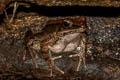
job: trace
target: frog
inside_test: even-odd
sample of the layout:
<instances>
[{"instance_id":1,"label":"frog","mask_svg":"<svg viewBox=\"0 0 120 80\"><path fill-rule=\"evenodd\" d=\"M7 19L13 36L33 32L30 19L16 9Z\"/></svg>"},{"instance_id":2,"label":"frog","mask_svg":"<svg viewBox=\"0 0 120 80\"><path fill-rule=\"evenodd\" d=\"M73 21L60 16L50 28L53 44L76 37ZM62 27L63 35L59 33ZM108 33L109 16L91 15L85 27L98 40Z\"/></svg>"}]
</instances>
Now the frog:
<instances>
[{"instance_id":1,"label":"frog","mask_svg":"<svg viewBox=\"0 0 120 80\"><path fill-rule=\"evenodd\" d=\"M67 29L62 29L61 31L57 31L54 33L52 34L54 34L53 37L43 41L41 45L42 45L42 48L41 49L43 53L48 53L49 57L49 59L51 70L51 76L52 74L52 70L53 68L60 72L62 74L66 73L65 72L55 65L54 61L57 59L59 59L63 57L64 56L59 55L61 56L52 57L52 54L62 54L60 53L64 54L74 52L78 53L77 54L69 55L68 57L70 58L75 57L79 57L79 60L78 65L76 69L76 71L80 71L80 66L82 61L83 62L86 69L85 57L86 51L87 36L85 32L87 29L88 28L84 25L83 24L81 25L73 23L74 22L68 19L65 19L63 22L67 23L66 22L70 25L67 25Z\"/></svg>"},{"instance_id":2,"label":"frog","mask_svg":"<svg viewBox=\"0 0 120 80\"><path fill-rule=\"evenodd\" d=\"M78 65L76 69L76 71L79 71L82 60L85 66L85 57L86 43L87 37L85 32L87 29L86 25L84 24L85 20L84 16L77 17L73 18L74 17L68 18L70 17L64 18L53 18L48 20L47 25L43 29L41 33L31 34L29 35L33 35L24 43L27 43L27 48L29 48L29 51L32 58L33 63L35 67L35 68L39 68L39 67L36 60L37 60L38 56L35 52L36 50L39 54L41 51L44 60L47 62L51 70L51 72L50 76L54 75L53 74L53 69L55 69L61 73L62 74L66 73L65 72L55 65L54 60L62 58L64 56L60 56L52 57L52 55L53 53L58 54L62 53L63 54L68 53L75 52L78 54L69 55L68 57L70 58L75 57L79 57L79 61ZM50 24L53 28L49 28ZM53 27L54 24L57 27ZM33 32L28 32L31 33ZM47 54L47 58L46 56Z\"/></svg>"}]
</instances>

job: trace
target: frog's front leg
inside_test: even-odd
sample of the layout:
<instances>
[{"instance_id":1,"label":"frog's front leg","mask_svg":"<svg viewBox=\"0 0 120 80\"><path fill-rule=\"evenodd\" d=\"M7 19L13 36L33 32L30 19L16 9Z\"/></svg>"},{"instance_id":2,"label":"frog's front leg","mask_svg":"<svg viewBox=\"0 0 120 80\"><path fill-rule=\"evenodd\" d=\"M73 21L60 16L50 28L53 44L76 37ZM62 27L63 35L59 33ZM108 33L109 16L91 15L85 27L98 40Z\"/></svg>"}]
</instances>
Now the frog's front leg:
<instances>
[{"instance_id":1,"label":"frog's front leg","mask_svg":"<svg viewBox=\"0 0 120 80\"><path fill-rule=\"evenodd\" d=\"M87 46L87 43L86 45L87 41L87 37L86 34L83 34L81 35L82 39L80 41L80 45L77 50L79 51L78 55L79 57L79 61L76 71L79 71L80 69L81 62L83 62L85 70L86 69L86 65L85 61L86 63L85 56L87 49L86 50Z\"/></svg>"},{"instance_id":2,"label":"frog's front leg","mask_svg":"<svg viewBox=\"0 0 120 80\"><path fill-rule=\"evenodd\" d=\"M53 70L54 68L61 73L64 74L64 71L63 71L55 65L54 60L56 59L52 58L52 55L50 49L49 51L49 57L51 65L50 63L50 65L51 71L50 76L53 76ZM59 58L61 58L60 56Z\"/></svg>"},{"instance_id":3,"label":"frog's front leg","mask_svg":"<svg viewBox=\"0 0 120 80\"><path fill-rule=\"evenodd\" d=\"M85 64L86 60L85 62L85 56L86 52L87 44L86 45L87 39L86 34L81 34L83 35L79 35L81 36L80 39L79 44L80 44L77 48L77 52L79 53L72 55L68 56L71 58L72 57L77 57L78 55L79 59L78 66L77 65L76 71L79 71L80 70L80 66L83 61L83 63L86 70L86 62Z\"/></svg>"}]
</instances>

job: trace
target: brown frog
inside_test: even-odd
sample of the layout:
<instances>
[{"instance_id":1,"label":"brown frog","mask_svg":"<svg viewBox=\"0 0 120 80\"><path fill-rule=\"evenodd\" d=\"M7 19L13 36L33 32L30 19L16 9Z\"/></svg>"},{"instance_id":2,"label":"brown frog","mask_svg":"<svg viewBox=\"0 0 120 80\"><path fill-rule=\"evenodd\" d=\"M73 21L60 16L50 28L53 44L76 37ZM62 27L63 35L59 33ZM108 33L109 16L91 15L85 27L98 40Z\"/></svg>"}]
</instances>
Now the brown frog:
<instances>
[{"instance_id":1,"label":"brown frog","mask_svg":"<svg viewBox=\"0 0 120 80\"><path fill-rule=\"evenodd\" d=\"M55 65L54 60L62 58L62 56L60 56L52 57L52 53L58 54L60 53L65 54L66 52L69 53L76 51L77 54L67 56L69 57L69 58L78 56L79 57L80 57L78 65L76 71L79 71L81 62L83 61L84 65L85 63L86 42L87 38L85 33L84 33L86 30L85 22L85 18L82 16L83 17L71 18L64 18L60 19L62 18L56 20L54 19L50 19L47 23L47 24L44 29L43 29L41 33L35 34L31 37L33 39L30 39L27 43L27 47L29 47L29 51L32 57L33 62L36 68L39 68L36 62L37 57L33 56L37 54L33 54L35 50L37 51L41 51L45 60L50 64L51 71L53 68L57 70L63 74L64 74L64 71L63 71ZM54 27L52 28L53 25L55 25L58 27ZM46 60L46 55L48 56ZM51 77L52 75L52 70L51 72ZM51 27L46 27L49 26L50 26L51 24Z\"/></svg>"},{"instance_id":2,"label":"brown frog","mask_svg":"<svg viewBox=\"0 0 120 80\"><path fill-rule=\"evenodd\" d=\"M62 31L57 31L54 33L54 37L51 38L43 41L41 46L43 47L41 49L44 55L44 53L49 53L49 59L51 66L52 69L53 67L57 70L63 74L64 74L64 71L63 71L55 65L54 60L62 58L62 56L52 57L52 53L58 54L63 53L61 54L70 53L76 51L77 54L67 56L69 57L72 58L70 57L74 57L78 56L79 57L79 61L78 65L76 69L76 71L79 71L82 60L86 68L85 61L86 45L87 37L85 33L84 32L86 31L86 27L84 23L84 25L82 24L83 25L79 24L84 20L86 19L83 17L80 17L78 22L77 23L73 23L73 21L68 19L69 20L65 19L63 22L66 26L67 24L67 28L60 30ZM82 18L82 20L80 19Z\"/></svg>"}]
</instances>

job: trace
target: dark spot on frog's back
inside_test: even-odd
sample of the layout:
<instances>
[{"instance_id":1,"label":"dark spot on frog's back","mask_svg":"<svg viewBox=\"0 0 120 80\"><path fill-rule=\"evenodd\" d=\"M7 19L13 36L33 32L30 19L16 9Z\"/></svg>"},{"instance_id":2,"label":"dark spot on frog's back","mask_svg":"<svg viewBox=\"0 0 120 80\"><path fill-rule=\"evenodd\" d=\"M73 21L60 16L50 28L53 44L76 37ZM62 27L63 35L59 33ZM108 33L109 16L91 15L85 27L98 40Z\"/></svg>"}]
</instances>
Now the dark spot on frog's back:
<instances>
[{"instance_id":1,"label":"dark spot on frog's back","mask_svg":"<svg viewBox=\"0 0 120 80\"><path fill-rule=\"evenodd\" d=\"M8 0L0 0L0 15L2 13L6 6L8 2Z\"/></svg>"}]
</instances>

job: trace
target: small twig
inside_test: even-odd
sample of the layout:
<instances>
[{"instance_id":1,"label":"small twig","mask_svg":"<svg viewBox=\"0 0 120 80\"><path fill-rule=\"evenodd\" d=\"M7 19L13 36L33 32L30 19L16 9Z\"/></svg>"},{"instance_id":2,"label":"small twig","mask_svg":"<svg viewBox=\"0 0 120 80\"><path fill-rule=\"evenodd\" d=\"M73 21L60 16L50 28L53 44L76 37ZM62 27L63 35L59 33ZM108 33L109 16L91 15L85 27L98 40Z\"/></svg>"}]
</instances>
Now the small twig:
<instances>
[{"instance_id":1,"label":"small twig","mask_svg":"<svg viewBox=\"0 0 120 80\"><path fill-rule=\"evenodd\" d=\"M5 16L8 22L8 19L9 21L8 15L6 11L7 10L4 10Z\"/></svg>"},{"instance_id":2,"label":"small twig","mask_svg":"<svg viewBox=\"0 0 120 80\"><path fill-rule=\"evenodd\" d=\"M23 59L25 62L26 58L26 54L27 52L26 49L28 48L24 47Z\"/></svg>"},{"instance_id":3,"label":"small twig","mask_svg":"<svg viewBox=\"0 0 120 80\"><path fill-rule=\"evenodd\" d=\"M18 6L16 1L14 4L13 14L12 17L9 22L10 23L12 23L13 19L14 19L17 8Z\"/></svg>"},{"instance_id":4,"label":"small twig","mask_svg":"<svg viewBox=\"0 0 120 80\"><path fill-rule=\"evenodd\" d=\"M1 77L2 76L6 76L11 75L24 75L24 73L22 72L17 72L12 70L8 70L0 69L0 70L2 73Z\"/></svg>"}]
</instances>

